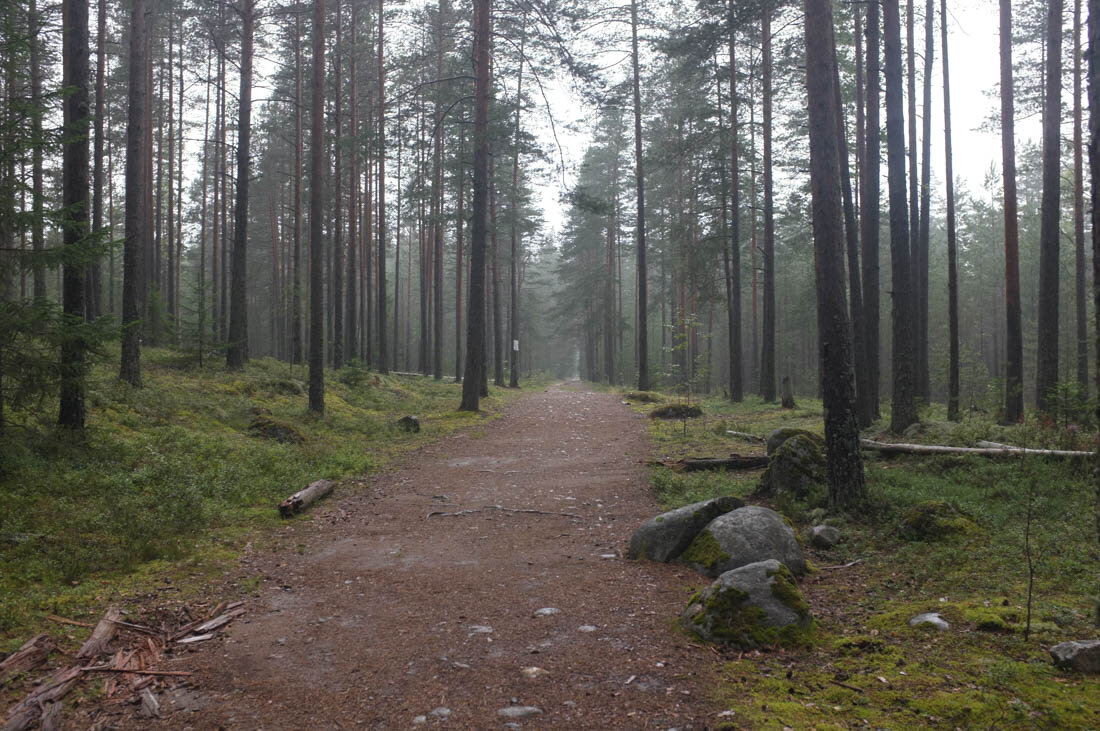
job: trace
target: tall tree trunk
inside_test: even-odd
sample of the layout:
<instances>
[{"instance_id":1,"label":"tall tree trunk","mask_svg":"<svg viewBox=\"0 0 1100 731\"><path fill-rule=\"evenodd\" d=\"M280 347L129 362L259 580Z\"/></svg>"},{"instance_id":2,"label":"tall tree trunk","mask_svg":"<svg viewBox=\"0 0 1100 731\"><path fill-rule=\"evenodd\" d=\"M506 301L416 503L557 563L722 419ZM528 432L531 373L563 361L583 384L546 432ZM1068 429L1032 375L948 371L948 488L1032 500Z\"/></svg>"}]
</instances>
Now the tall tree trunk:
<instances>
[{"instance_id":1,"label":"tall tree trunk","mask_svg":"<svg viewBox=\"0 0 1100 731\"><path fill-rule=\"evenodd\" d=\"M881 44L880 39L879 2L867 3L866 44L866 98L864 160L860 181L862 273L867 379L867 398L859 417L860 425L867 427L880 416L880 283L879 260L881 139L880 120L880 64Z\"/></svg>"},{"instance_id":2,"label":"tall tree trunk","mask_svg":"<svg viewBox=\"0 0 1100 731\"><path fill-rule=\"evenodd\" d=\"M891 413L891 431L898 433L919 420L915 402L915 370L913 281L910 254L910 232L907 207L904 126L902 99L902 75L899 0L884 0L884 23L888 174L890 213L892 303L892 359L893 381Z\"/></svg>"},{"instance_id":3,"label":"tall tree trunk","mask_svg":"<svg viewBox=\"0 0 1100 731\"><path fill-rule=\"evenodd\" d=\"M88 216L89 150L88 133L90 125L89 92L89 10L87 0L65 0L62 4L63 53L63 85L68 91L64 101L63 120L66 134L63 151L63 242L67 251L78 251L88 243ZM77 329L85 316L84 264L79 263L82 257L76 257L76 262L64 265L63 307L68 325L61 348L62 379L60 388L59 425L70 429L83 430L85 418L85 357L82 335Z\"/></svg>"},{"instance_id":4,"label":"tall tree trunk","mask_svg":"<svg viewBox=\"0 0 1100 731\"><path fill-rule=\"evenodd\" d=\"M461 382L463 378L464 353L463 344L463 276L464 272L463 251L465 189L464 185L465 177L465 127L461 126L460 131L457 170L456 238L455 335L455 382Z\"/></svg>"},{"instance_id":5,"label":"tall tree trunk","mask_svg":"<svg viewBox=\"0 0 1100 731\"><path fill-rule=\"evenodd\" d=\"M248 345L247 292L247 243L250 161L251 104L255 0L242 0L240 9L242 25L241 38L239 106L237 156L237 186L236 191L234 237L232 253L232 279L229 336L226 364L228 370L242 370L249 357Z\"/></svg>"},{"instance_id":6,"label":"tall tree trunk","mask_svg":"<svg viewBox=\"0 0 1100 731\"><path fill-rule=\"evenodd\" d=\"M170 319L174 320L176 316L174 309L175 299L175 229L174 225L175 159L176 138L175 133L175 106L173 66L175 55L175 49L173 41L173 15L169 12L167 33L168 37L167 83L168 91L167 125L168 149L167 172L166 243L167 241L165 288L165 312Z\"/></svg>"},{"instance_id":7,"label":"tall tree trunk","mask_svg":"<svg viewBox=\"0 0 1100 731\"><path fill-rule=\"evenodd\" d=\"M1074 0L1073 39L1074 43L1073 100L1074 199L1075 289L1076 352L1077 380L1082 399L1087 399L1089 393L1088 364L1086 282L1084 185L1083 146L1082 133L1081 0Z\"/></svg>"},{"instance_id":8,"label":"tall tree trunk","mask_svg":"<svg viewBox=\"0 0 1100 731\"><path fill-rule=\"evenodd\" d=\"M95 94L93 170L92 233L99 238L96 244L104 242L103 221L104 167L105 137L105 109L106 45L107 41L106 18L106 0L97 0L96 78ZM101 316L103 312L102 256L97 253L86 269L85 298L85 314L87 320L92 321Z\"/></svg>"},{"instance_id":9,"label":"tall tree trunk","mask_svg":"<svg viewBox=\"0 0 1100 731\"><path fill-rule=\"evenodd\" d=\"M1088 147L1090 182L1093 270L1093 295L1095 324L1097 334L1095 355L1098 366L1095 370L1096 385L1100 392L1100 0L1089 0L1087 25L1088 41L1088 74L1089 140ZM1100 470L1096 470L1096 501L1095 516L1098 542L1100 542ZM1100 418L1100 402L1097 406L1097 417ZM1097 461L1100 466L1100 454Z\"/></svg>"},{"instance_id":10,"label":"tall tree trunk","mask_svg":"<svg viewBox=\"0 0 1100 731\"><path fill-rule=\"evenodd\" d=\"M377 273L377 306L378 370L384 374L389 373L390 363L387 344L386 301L387 292L386 285L386 185L385 170L386 152L385 99L384 14L384 0L378 0L378 47L377 54L378 76L378 117L376 133L378 137L377 180L377 211L376 228L378 241L376 269Z\"/></svg>"},{"instance_id":11,"label":"tall tree trunk","mask_svg":"<svg viewBox=\"0 0 1100 731\"><path fill-rule=\"evenodd\" d=\"M490 248L488 264L490 271L490 291L492 311L492 337L491 341L493 369L493 384L499 387L504 387L502 309L500 289L501 285L499 267L499 243L497 219L497 193L495 167L495 154L491 152L489 162L489 177L490 181L489 200L489 226Z\"/></svg>"},{"instance_id":12,"label":"tall tree trunk","mask_svg":"<svg viewBox=\"0 0 1100 731\"><path fill-rule=\"evenodd\" d=\"M949 354L948 419L957 422L960 417L959 409L960 373L957 250L957 240L952 148L947 19L946 0L941 0L941 30L944 126L948 261L948 280Z\"/></svg>"},{"instance_id":13,"label":"tall tree trunk","mask_svg":"<svg viewBox=\"0 0 1100 731\"><path fill-rule=\"evenodd\" d=\"M325 0L313 0L312 81L310 197L310 336L309 359L309 409L319 415L325 410L324 393L324 303L323 282L324 250L322 237L323 225L324 128L324 102Z\"/></svg>"},{"instance_id":14,"label":"tall tree trunk","mask_svg":"<svg viewBox=\"0 0 1100 731\"><path fill-rule=\"evenodd\" d=\"M145 164L146 108L149 103L148 75L144 72L149 62L146 52L146 40L150 11L148 0L132 0L130 32L128 91L127 151L125 167L125 237L122 306L122 338L120 378L135 387L142 387L140 352L142 320L145 308L141 294L144 275L144 247L146 202L144 179Z\"/></svg>"},{"instance_id":15,"label":"tall tree trunk","mask_svg":"<svg viewBox=\"0 0 1100 731\"><path fill-rule=\"evenodd\" d=\"M443 373L443 265L444 213L443 171L444 151L443 108L439 90L436 90L434 102L434 119L433 136L434 140L433 181L434 214L432 223L433 231L433 279L432 283L433 305L433 326L432 375L437 380L441 380ZM443 27L445 7L443 0L439 1L436 17L436 79L441 80L444 74L443 55L444 31Z\"/></svg>"},{"instance_id":16,"label":"tall tree trunk","mask_svg":"<svg viewBox=\"0 0 1100 731\"><path fill-rule=\"evenodd\" d=\"M359 61L357 42L358 10L359 0L351 0L351 5L349 82L350 112L349 180L351 184L349 192L348 213L348 245L345 308L345 353L347 359L358 359L359 355L357 314L358 310L358 299L357 290L359 235L357 230L359 195L359 177L358 173L359 145L357 68Z\"/></svg>"},{"instance_id":17,"label":"tall tree trunk","mask_svg":"<svg viewBox=\"0 0 1100 731\"><path fill-rule=\"evenodd\" d=\"M1016 423L1023 419L1023 352L1020 292L1018 212L1016 177L1014 129L1014 99L1012 57L1012 21L1011 0L1000 0L1000 79L1001 99L1002 167L1004 191L1005 263L1005 299L1007 324L1006 341L1005 407L1004 416L1005 423Z\"/></svg>"},{"instance_id":18,"label":"tall tree trunk","mask_svg":"<svg viewBox=\"0 0 1100 731\"><path fill-rule=\"evenodd\" d=\"M744 397L742 345L740 219L740 178L738 134L739 129L738 118L735 0L729 0L727 14L727 30L729 51L730 119L730 210L728 244L723 245L726 283L729 374L729 396L731 401L740 402Z\"/></svg>"},{"instance_id":19,"label":"tall tree trunk","mask_svg":"<svg viewBox=\"0 0 1100 731\"><path fill-rule=\"evenodd\" d=\"M866 500L866 491L855 408L856 393L852 367L851 333L846 313L844 240L842 230L838 138L843 138L843 131L836 126L841 113L834 107L840 91L834 88L836 67L831 0L805 0L805 29L812 202L820 360L823 366L822 395L824 404L828 491L831 505L843 508L856 508Z\"/></svg>"},{"instance_id":20,"label":"tall tree trunk","mask_svg":"<svg viewBox=\"0 0 1100 731\"><path fill-rule=\"evenodd\" d=\"M477 411L485 367L485 253L487 234L489 175L489 150L488 123L490 80L489 63L491 36L491 0L474 0L474 53L473 57L475 81L474 165L469 288L466 362L460 410Z\"/></svg>"},{"instance_id":21,"label":"tall tree trunk","mask_svg":"<svg viewBox=\"0 0 1100 731\"><path fill-rule=\"evenodd\" d=\"M772 124L773 118L772 59L771 6L766 6L763 11L761 27L762 38L763 150L764 204L763 299L763 336L761 360L761 394L765 402L774 402L776 397L776 324L775 261L775 237L772 142L773 135Z\"/></svg>"},{"instance_id":22,"label":"tall tree trunk","mask_svg":"<svg viewBox=\"0 0 1100 731\"><path fill-rule=\"evenodd\" d=\"M205 345L206 313L206 256L208 205L208 162L210 155L210 131L209 127L210 109L211 52L208 44L206 66L206 88L204 108L204 124L201 175L200 179L201 195L199 247L199 256L197 276L198 283L197 292L197 350L199 367L203 365Z\"/></svg>"},{"instance_id":23,"label":"tall tree trunk","mask_svg":"<svg viewBox=\"0 0 1100 731\"><path fill-rule=\"evenodd\" d=\"M917 396L925 403L931 403L931 382L929 368L929 343L928 330L929 296L930 200L932 94L933 38L934 0L926 0L925 13L925 41L923 87L922 152L918 238L914 247L916 272L917 336L918 355L917 360Z\"/></svg>"},{"instance_id":24,"label":"tall tree trunk","mask_svg":"<svg viewBox=\"0 0 1100 731\"><path fill-rule=\"evenodd\" d=\"M919 397L921 368L919 362L921 354L920 329L919 271L921 267L919 244L920 199L918 154L917 116L915 15L917 0L908 0L906 16L906 57L907 147L908 164L909 246L910 272L912 279L910 285L912 328L913 386L915 397Z\"/></svg>"},{"instance_id":25,"label":"tall tree trunk","mask_svg":"<svg viewBox=\"0 0 1100 731\"><path fill-rule=\"evenodd\" d=\"M518 232L520 212L519 207L519 170L521 137L521 113L523 101L523 70L526 36L526 12L524 12L521 27L525 30L521 32L514 131L514 150L511 193L510 248L510 282L509 345L510 387L519 388L519 295L518 262L519 253Z\"/></svg>"},{"instance_id":26,"label":"tall tree trunk","mask_svg":"<svg viewBox=\"0 0 1100 731\"><path fill-rule=\"evenodd\" d=\"M43 300L47 297L46 270L42 255L45 249L44 222L45 222L43 168L43 151L46 145L43 135L42 118L43 114L41 61L42 25L35 0L29 0L27 7L27 44L29 48L31 106L29 112L32 129L32 217L31 221L32 249L35 254L33 268L33 295L36 300Z\"/></svg>"},{"instance_id":27,"label":"tall tree trunk","mask_svg":"<svg viewBox=\"0 0 1100 731\"><path fill-rule=\"evenodd\" d=\"M637 328L638 389L644 391L650 388L648 360L648 286L645 202L645 186L642 135L640 85L640 70L638 40L638 0L631 0L632 66L632 88L634 124L635 182L637 211L636 216Z\"/></svg>"},{"instance_id":28,"label":"tall tree trunk","mask_svg":"<svg viewBox=\"0 0 1100 731\"><path fill-rule=\"evenodd\" d=\"M294 218L292 306L291 363L301 364L303 359L302 284L301 278L302 262L302 199L303 153L303 114L301 31L301 15L303 11L299 3L295 10L295 164L292 177L294 188Z\"/></svg>"},{"instance_id":29,"label":"tall tree trunk","mask_svg":"<svg viewBox=\"0 0 1100 731\"><path fill-rule=\"evenodd\" d=\"M344 207L343 184L344 173L343 164L343 152L346 142L343 126L344 118L342 104L344 92L342 76L343 66L343 19L342 14L343 0L335 0L336 5L335 22L335 54L333 63L335 82L333 126L335 130L334 141L334 173L333 196L334 218L332 234L332 272L329 307L332 314L332 366L338 369L344 365L344 287L345 247L343 239L343 221Z\"/></svg>"}]
</instances>

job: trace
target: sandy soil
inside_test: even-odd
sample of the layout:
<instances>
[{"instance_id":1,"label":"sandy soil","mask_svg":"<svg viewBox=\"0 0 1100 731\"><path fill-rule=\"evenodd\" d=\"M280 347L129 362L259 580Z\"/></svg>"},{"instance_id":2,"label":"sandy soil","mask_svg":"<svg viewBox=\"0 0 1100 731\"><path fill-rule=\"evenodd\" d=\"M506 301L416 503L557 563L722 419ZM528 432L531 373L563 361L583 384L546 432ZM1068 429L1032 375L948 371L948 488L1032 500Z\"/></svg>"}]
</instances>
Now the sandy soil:
<instances>
[{"instance_id":1,"label":"sandy soil","mask_svg":"<svg viewBox=\"0 0 1100 731\"><path fill-rule=\"evenodd\" d=\"M194 671L186 687L161 693L163 720L138 719L131 710L109 720L114 727L313 729L446 727L451 728L702 729L717 711L705 698L715 656L677 631L674 620L693 588L705 581L686 568L622 559L632 529L658 510L647 485L645 420L610 395L556 387L518 400L501 418L418 451L400 467L370 479L368 488L327 502L310 520L288 525L272 551L250 553L242 561L249 574L264 577L247 613L220 638L164 662L165 669ZM508 707L533 707L514 716L500 715Z\"/></svg>"}]
</instances>

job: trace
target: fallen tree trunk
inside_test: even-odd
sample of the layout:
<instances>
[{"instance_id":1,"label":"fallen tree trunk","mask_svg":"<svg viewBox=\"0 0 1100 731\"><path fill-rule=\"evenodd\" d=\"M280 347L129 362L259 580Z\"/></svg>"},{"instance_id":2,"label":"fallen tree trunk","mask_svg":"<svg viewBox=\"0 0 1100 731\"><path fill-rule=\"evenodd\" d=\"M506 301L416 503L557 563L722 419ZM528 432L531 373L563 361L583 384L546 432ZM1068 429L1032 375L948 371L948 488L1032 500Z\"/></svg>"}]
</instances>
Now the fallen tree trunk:
<instances>
[{"instance_id":1,"label":"fallen tree trunk","mask_svg":"<svg viewBox=\"0 0 1100 731\"><path fill-rule=\"evenodd\" d=\"M57 671L45 682L18 703L10 708L2 731L23 731L39 721L44 708L50 704L61 700L73 687L83 673L83 668L79 666L71 666Z\"/></svg>"},{"instance_id":2,"label":"fallen tree trunk","mask_svg":"<svg viewBox=\"0 0 1100 731\"><path fill-rule=\"evenodd\" d=\"M1028 455L1067 458L1094 458L1096 453L1085 451L1036 449L1006 446L973 448L899 443L887 443L866 439L860 439L861 448L877 451L886 454L947 455L953 454L991 457L1022 456Z\"/></svg>"},{"instance_id":3,"label":"fallen tree trunk","mask_svg":"<svg viewBox=\"0 0 1100 731\"><path fill-rule=\"evenodd\" d=\"M114 637L121 614L117 607L110 607L96 626L91 635L82 646L75 657L81 659L98 657L105 649L110 640Z\"/></svg>"},{"instance_id":4,"label":"fallen tree trunk","mask_svg":"<svg viewBox=\"0 0 1100 731\"><path fill-rule=\"evenodd\" d=\"M733 454L726 458L694 457L682 459L678 462L665 464L665 466L687 472L727 469L745 470L766 467L771 459L766 456L745 456Z\"/></svg>"},{"instance_id":5,"label":"fallen tree trunk","mask_svg":"<svg viewBox=\"0 0 1100 731\"><path fill-rule=\"evenodd\" d=\"M280 515L285 518L301 513L313 503L331 494L334 488L334 484L331 480L323 479L311 484L306 488L290 496L279 504Z\"/></svg>"},{"instance_id":6,"label":"fallen tree trunk","mask_svg":"<svg viewBox=\"0 0 1100 731\"><path fill-rule=\"evenodd\" d=\"M44 661L49 654L56 647L53 641L47 634L40 634L25 643L16 651L0 662L0 688L13 676L28 671Z\"/></svg>"},{"instance_id":7,"label":"fallen tree trunk","mask_svg":"<svg viewBox=\"0 0 1100 731\"><path fill-rule=\"evenodd\" d=\"M733 436L746 441L765 444L767 440L765 437L749 433L731 430L726 430L726 434Z\"/></svg>"}]
</instances>

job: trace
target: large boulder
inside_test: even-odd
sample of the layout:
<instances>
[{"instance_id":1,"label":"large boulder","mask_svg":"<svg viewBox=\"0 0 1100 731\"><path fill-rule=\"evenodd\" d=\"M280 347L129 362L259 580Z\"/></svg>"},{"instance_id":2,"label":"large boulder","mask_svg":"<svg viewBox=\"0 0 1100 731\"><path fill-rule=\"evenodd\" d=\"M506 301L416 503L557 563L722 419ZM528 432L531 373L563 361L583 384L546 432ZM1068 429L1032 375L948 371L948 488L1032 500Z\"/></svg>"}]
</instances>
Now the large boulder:
<instances>
[{"instance_id":1,"label":"large boulder","mask_svg":"<svg viewBox=\"0 0 1100 731\"><path fill-rule=\"evenodd\" d=\"M733 644L745 650L775 645L800 646L812 644L812 619L807 602L802 596L790 571L780 561L768 560L750 564L724 573L712 584L692 598L681 616L681 624L688 631L707 641Z\"/></svg>"},{"instance_id":2,"label":"large boulder","mask_svg":"<svg viewBox=\"0 0 1100 731\"><path fill-rule=\"evenodd\" d=\"M824 450L824 441L820 436L806 430L792 427L782 427L773 431L766 440L766 453L769 457L774 454L782 444L792 437L799 435L810 437L818 442L820 449Z\"/></svg>"},{"instance_id":3,"label":"large boulder","mask_svg":"<svg viewBox=\"0 0 1100 731\"><path fill-rule=\"evenodd\" d=\"M632 536L627 557L634 559L646 559L659 562L669 562L680 556L701 530L717 517L732 510L743 507L744 503L736 497L721 497L685 506L662 514L648 520L639 527Z\"/></svg>"},{"instance_id":4,"label":"large boulder","mask_svg":"<svg viewBox=\"0 0 1100 731\"><path fill-rule=\"evenodd\" d=\"M1066 670L1072 670L1089 674L1100 674L1100 640L1087 640L1083 641L1070 641L1061 643L1051 648L1050 653L1055 664L1060 668Z\"/></svg>"},{"instance_id":5,"label":"large boulder","mask_svg":"<svg viewBox=\"0 0 1100 731\"><path fill-rule=\"evenodd\" d=\"M790 436L771 455L771 460L757 487L756 494L775 498L782 509L789 509L796 503L808 504L812 507L827 501L826 476L826 465L821 438L811 434L803 433Z\"/></svg>"},{"instance_id":6,"label":"large boulder","mask_svg":"<svg viewBox=\"0 0 1100 731\"><path fill-rule=\"evenodd\" d=\"M782 562L795 576L806 573L806 565L802 550L792 529L778 512L759 506L747 506L731 511L712 520L695 538L678 559L709 577L717 577L726 572L749 564L774 559Z\"/></svg>"}]
</instances>

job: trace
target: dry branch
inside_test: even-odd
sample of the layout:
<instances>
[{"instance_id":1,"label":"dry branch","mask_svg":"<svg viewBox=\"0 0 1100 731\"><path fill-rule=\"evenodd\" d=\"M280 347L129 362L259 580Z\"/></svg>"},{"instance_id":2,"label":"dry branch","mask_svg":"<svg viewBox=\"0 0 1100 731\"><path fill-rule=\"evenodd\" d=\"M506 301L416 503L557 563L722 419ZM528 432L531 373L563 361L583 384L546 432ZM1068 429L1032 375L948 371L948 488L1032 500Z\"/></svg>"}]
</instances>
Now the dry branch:
<instances>
[{"instance_id":1,"label":"dry branch","mask_svg":"<svg viewBox=\"0 0 1100 731\"><path fill-rule=\"evenodd\" d=\"M246 610L242 607L238 607L200 625L193 630L195 633L199 634L211 632L224 626L235 618L244 614Z\"/></svg>"},{"instance_id":2,"label":"dry branch","mask_svg":"<svg viewBox=\"0 0 1100 731\"><path fill-rule=\"evenodd\" d=\"M16 651L0 662L0 686L4 685L10 678L20 673L28 671L43 661L55 647L53 640L44 634L40 634L25 643Z\"/></svg>"},{"instance_id":3,"label":"dry branch","mask_svg":"<svg viewBox=\"0 0 1100 731\"><path fill-rule=\"evenodd\" d=\"M766 443L766 438L758 435L732 430L727 430L726 434L746 441L758 443Z\"/></svg>"},{"instance_id":4,"label":"dry branch","mask_svg":"<svg viewBox=\"0 0 1100 731\"><path fill-rule=\"evenodd\" d=\"M111 607L96 626L91 635L75 656L77 659L94 658L102 653L117 631L117 624L120 620L121 613L117 607Z\"/></svg>"},{"instance_id":5,"label":"dry branch","mask_svg":"<svg viewBox=\"0 0 1100 731\"><path fill-rule=\"evenodd\" d=\"M887 443L861 438L860 443L862 448L878 451L885 454L946 455L955 454L991 457L1022 456L1029 455L1068 458L1095 458L1095 452L1079 451L1034 449L1018 447L999 447L973 448L901 443Z\"/></svg>"},{"instance_id":6,"label":"dry branch","mask_svg":"<svg viewBox=\"0 0 1100 731\"><path fill-rule=\"evenodd\" d=\"M49 614L45 618L56 623L86 628L95 628L94 624L73 620L55 615Z\"/></svg>"},{"instance_id":7,"label":"dry branch","mask_svg":"<svg viewBox=\"0 0 1100 731\"><path fill-rule=\"evenodd\" d=\"M306 488L290 496L279 504L280 515L285 518L301 513L313 503L331 494L335 485L331 480L323 479L311 484Z\"/></svg>"}]
</instances>

